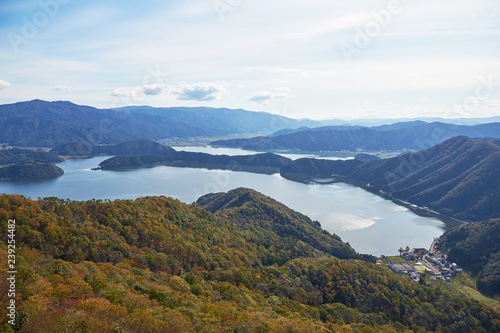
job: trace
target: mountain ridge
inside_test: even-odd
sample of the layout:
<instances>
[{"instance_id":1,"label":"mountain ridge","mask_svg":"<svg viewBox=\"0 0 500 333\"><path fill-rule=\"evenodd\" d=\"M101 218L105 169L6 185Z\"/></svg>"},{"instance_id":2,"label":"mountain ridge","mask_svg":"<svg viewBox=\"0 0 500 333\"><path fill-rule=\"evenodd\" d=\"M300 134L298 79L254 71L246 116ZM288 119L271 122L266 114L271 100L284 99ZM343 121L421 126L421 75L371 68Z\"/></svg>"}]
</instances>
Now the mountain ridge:
<instances>
[{"instance_id":1,"label":"mountain ridge","mask_svg":"<svg viewBox=\"0 0 500 333\"><path fill-rule=\"evenodd\" d=\"M455 218L476 221L492 218L500 217L500 196L497 190L500 186L500 180L497 175L500 174L500 147L488 142L481 142L464 136L460 136L419 152L405 154L394 158L371 161L352 160L348 161L330 161L311 159L299 159L281 169L281 175L289 180L310 181L316 178L329 178L336 177L346 181L353 181L359 186L364 187L372 191L387 194L396 199L432 209Z\"/></svg>"},{"instance_id":2,"label":"mountain ridge","mask_svg":"<svg viewBox=\"0 0 500 333\"><path fill-rule=\"evenodd\" d=\"M312 221L306 216L293 211L272 198L263 195L257 191L246 188L238 188L224 193L216 193L208 194L199 198L195 203L218 216L223 216L243 227L250 222L266 229L267 231L276 233L279 237L294 237L304 242L321 251L342 259L357 258L359 257L353 249L346 246L337 235L331 235L326 231L322 229L320 223L316 221ZM290 221L296 221L294 225ZM328 243L325 239L329 239Z\"/></svg>"},{"instance_id":3,"label":"mountain ridge","mask_svg":"<svg viewBox=\"0 0 500 333\"><path fill-rule=\"evenodd\" d=\"M270 113L237 109L201 107L171 107L167 108L137 107L133 106L113 109L100 109L89 106L78 105L67 101L48 102L41 100L31 101L0 105L0 142L15 146L30 147L52 147L77 141L93 145L112 144L144 138L151 140L178 139L199 137L210 138L248 134L286 132L305 127L315 128L327 126L354 130L361 126L379 126L378 132L385 132L389 129L406 128L411 124L415 125L422 121L402 119L399 124L394 124L398 120L363 121L294 119ZM474 121L462 119L465 124L497 120L495 118L487 118ZM361 148L366 145L359 141L354 148ZM486 133L481 136L498 136ZM417 149L426 148L420 144ZM367 142L367 146L374 143ZM317 133L322 131L313 130Z\"/></svg>"},{"instance_id":4,"label":"mountain ridge","mask_svg":"<svg viewBox=\"0 0 500 333\"><path fill-rule=\"evenodd\" d=\"M209 131L197 128L181 123L150 115L127 114L109 110L77 105L70 102L47 102L39 100L21 102L13 104L0 105L0 141L18 146L52 147L76 141L85 142L91 145L104 144L114 144L126 141L141 139L159 140L168 137L185 137L211 135Z\"/></svg>"},{"instance_id":5,"label":"mountain ridge","mask_svg":"<svg viewBox=\"0 0 500 333\"><path fill-rule=\"evenodd\" d=\"M500 123L494 123L471 126L465 126L441 123L442 122L426 123L417 121L413 122L401 123L376 127L338 127L330 126L286 132L246 139L217 140L210 143L216 146L247 149L248 150L266 150L271 149L313 151L340 151L345 150L354 151L358 150L365 151L389 151L412 150L421 150L440 143L452 137L463 135L474 137L500 137Z\"/></svg>"}]
</instances>

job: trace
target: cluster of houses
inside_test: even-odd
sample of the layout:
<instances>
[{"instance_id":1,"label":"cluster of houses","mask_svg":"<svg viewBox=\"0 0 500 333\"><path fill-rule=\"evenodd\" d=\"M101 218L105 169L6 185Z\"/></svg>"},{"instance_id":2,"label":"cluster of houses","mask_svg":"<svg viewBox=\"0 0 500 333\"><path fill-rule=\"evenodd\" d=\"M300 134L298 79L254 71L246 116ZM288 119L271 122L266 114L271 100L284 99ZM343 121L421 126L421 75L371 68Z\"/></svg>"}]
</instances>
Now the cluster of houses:
<instances>
[{"instance_id":1,"label":"cluster of houses","mask_svg":"<svg viewBox=\"0 0 500 333\"><path fill-rule=\"evenodd\" d=\"M424 248L413 248L408 251L404 252L402 255L405 260L416 260L417 258L422 256L426 254L427 252L428 251Z\"/></svg>"},{"instance_id":2,"label":"cluster of houses","mask_svg":"<svg viewBox=\"0 0 500 333\"><path fill-rule=\"evenodd\" d=\"M401 255L407 262L392 262L388 264L388 267L396 273L407 274L412 279L416 281L420 280L420 274L429 274L437 279L443 279L449 283L451 277L455 274L464 271L457 267L456 263L448 263L446 255L441 255L423 248L414 248L412 249L408 249Z\"/></svg>"},{"instance_id":3,"label":"cluster of houses","mask_svg":"<svg viewBox=\"0 0 500 333\"><path fill-rule=\"evenodd\" d=\"M451 277L455 274L464 271L458 267L456 263L451 263L447 262L447 258L445 254L443 257L431 257L432 252L424 257L426 261L438 267L440 271L435 275L438 279L442 277L449 282Z\"/></svg>"},{"instance_id":4,"label":"cluster of houses","mask_svg":"<svg viewBox=\"0 0 500 333\"><path fill-rule=\"evenodd\" d=\"M387 266L394 271L394 272L404 274L408 274L410 278L416 281L420 280L419 279L419 274L416 268L410 264L405 262L404 263L398 262L394 262L396 263L391 263Z\"/></svg>"}]
</instances>

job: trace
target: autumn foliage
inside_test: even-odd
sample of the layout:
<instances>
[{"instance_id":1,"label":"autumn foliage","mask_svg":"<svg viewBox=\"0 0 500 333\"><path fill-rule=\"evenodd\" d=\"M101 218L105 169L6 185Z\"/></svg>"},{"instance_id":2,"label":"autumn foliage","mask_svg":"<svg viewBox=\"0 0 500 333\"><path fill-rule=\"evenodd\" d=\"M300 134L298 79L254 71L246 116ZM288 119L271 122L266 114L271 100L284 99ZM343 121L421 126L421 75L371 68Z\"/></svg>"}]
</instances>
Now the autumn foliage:
<instances>
[{"instance_id":1,"label":"autumn foliage","mask_svg":"<svg viewBox=\"0 0 500 333\"><path fill-rule=\"evenodd\" d=\"M227 194L233 196L233 205L220 204L211 212L196 204L188 205L167 197L152 197L129 200L76 202L52 198L32 200L16 195L0 195L0 225L3 237L0 247L0 261L6 263L7 251L5 239L8 219L15 219L17 227L16 233L17 289L18 314L27 318L18 332L289 332L398 332L402 331L491 332L500 330L499 314L482 304L431 286L421 286L387 269L359 259L371 260L356 254L348 245L343 246L337 236L324 233L317 242L312 237L322 230L320 226L282 205L251 190L239 189ZM1 286L0 303L1 331L13 331L6 318L6 269L3 264L0 276ZM331 253L347 254L353 259L339 259ZM204 204L209 206L210 198L205 198Z\"/></svg>"}]
</instances>

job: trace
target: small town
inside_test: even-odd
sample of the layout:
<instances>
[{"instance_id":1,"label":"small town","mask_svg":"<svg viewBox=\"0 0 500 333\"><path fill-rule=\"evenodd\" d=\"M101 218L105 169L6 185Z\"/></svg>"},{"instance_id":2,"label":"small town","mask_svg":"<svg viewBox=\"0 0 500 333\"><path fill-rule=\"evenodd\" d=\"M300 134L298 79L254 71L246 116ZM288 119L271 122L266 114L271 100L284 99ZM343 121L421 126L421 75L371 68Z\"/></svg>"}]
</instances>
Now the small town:
<instances>
[{"instance_id":1,"label":"small town","mask_svg":"<svg viewBox=\"0 0 500 333\"><path fill-rule=\"evenodd\" d=\"M377 264L381 265L385 265L396 273L404 274L416 282L419 282L421 278L426 274L430 275L431 279L441 279L447 282L456 274L464 271L455 264L448 261L447 255L441 253L436 249L439 239L435 238L429 249L421 248L410 248L408 247L399 249L400 255L399 257L387 257L383 255L377 258Z\"/></svg>"}]
</instances>

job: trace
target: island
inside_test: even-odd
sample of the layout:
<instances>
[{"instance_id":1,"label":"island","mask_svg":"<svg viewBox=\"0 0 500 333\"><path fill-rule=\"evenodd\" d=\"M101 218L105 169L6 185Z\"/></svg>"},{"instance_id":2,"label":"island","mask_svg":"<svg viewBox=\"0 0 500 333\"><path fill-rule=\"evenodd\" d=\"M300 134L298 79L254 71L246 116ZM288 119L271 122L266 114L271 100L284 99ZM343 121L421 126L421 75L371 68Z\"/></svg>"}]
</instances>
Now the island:
<instances>
[{"instance_id":1,"label":"island","mask_svg":"<svg viewBox=\"0 0 500 333\"><path fill-rule=\"evenodd\" d=\"M32 180L49 179L56 178L63 175L64 171L53 163L45 161L34 160L22 163L14 164L4 167L0 167L0 181L23 181Z\"/></svg>"},{"instance_id":2,"label":"island","mask_svg":"<svg viewBox=\"0 0 500 333\"><path fill-rule=\"evenodd\" d=\"M129 156L123 155L114 157L101 162L98 169L105 170L113 170L146 167L157 165L213 169L251 172L256 173L271 174L278 173L282 167L291 163L291 159L272 153L266 153L251 155L236 156L220 155L214 155L203 153L168 151L163 154L155 155Z\"/></svg>"},{"instance_id":3,"label":"island","mask_svg":"<svg viewBox=\"0 0 500 333\"><path fill-rule=\"evenodd\" d=\"M45 179L49 179L58 177L64 174L63 170L54 164L64 161L61 157L51 153L26 149L13 148L9 149L0 149L0 181L21 181Z\"/></svg>"}]
</instances>

